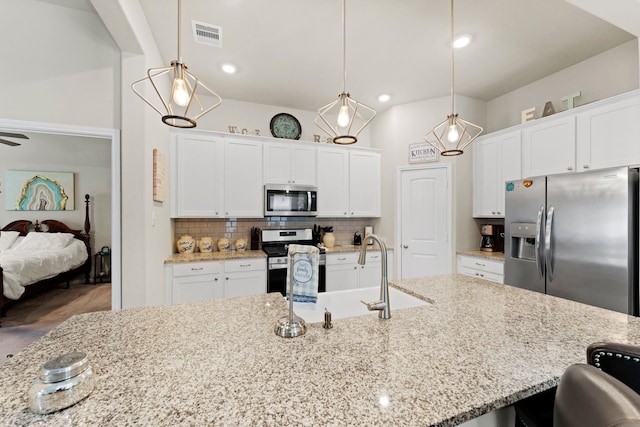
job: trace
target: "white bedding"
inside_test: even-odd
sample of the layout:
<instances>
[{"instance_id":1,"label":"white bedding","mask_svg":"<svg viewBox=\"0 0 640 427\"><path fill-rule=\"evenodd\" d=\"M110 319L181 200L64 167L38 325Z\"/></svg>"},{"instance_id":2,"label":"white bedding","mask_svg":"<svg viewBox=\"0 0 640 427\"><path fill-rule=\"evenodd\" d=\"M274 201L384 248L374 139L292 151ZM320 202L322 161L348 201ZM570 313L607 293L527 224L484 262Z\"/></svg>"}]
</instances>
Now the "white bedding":
<instances>
[{"instance_id":1,"label":"white bedding","mask_svg":"<svg viewBox=\"0 0 640 427\"><path fill-rule=\"evenodd\" d=\"M3 270L3 293L7 298L17 300L24 292L26 286L80 266L85 262L88 256L87 248L83 242L74 238L68 245L61 249L49 250L51 249L27 250L19 248L20 238L10 248L0 251L0 265Z\"/></svg>"}]
</instances>

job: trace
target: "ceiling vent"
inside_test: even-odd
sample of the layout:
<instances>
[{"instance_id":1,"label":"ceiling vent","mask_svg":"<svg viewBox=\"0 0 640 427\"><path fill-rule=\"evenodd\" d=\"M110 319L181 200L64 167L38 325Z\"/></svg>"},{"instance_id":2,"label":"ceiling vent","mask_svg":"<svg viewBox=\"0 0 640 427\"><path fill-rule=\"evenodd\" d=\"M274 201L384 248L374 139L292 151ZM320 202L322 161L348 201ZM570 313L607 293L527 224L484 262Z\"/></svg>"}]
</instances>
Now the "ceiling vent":
<instances>
[{"instance_id":1,"label":"ceiling vent","mask_svg":"<svg viewBox=\"0 0 640 427\"><path fill-rule=\"evenodd\" d=\"M195 42L218 47L222 47L222 27L202 22L192 20L192 28Z\"/></svg>"}]
</instances>

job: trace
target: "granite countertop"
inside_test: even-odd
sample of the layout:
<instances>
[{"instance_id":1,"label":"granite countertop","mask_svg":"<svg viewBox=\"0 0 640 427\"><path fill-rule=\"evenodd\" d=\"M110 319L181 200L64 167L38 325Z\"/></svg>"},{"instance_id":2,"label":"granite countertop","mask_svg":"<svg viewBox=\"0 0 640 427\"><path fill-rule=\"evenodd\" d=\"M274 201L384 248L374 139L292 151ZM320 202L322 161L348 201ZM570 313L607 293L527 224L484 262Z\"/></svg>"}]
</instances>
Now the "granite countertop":
<instances>
[{"instance_id":1,"label":"granite countertop","mask_svg":"<svg viewBox=\"0 0 640 427\"><path fill-rule=\"evenodd\" d=\"M585 361L586 346L598 340L640 343L640 319L607 310L462 275L447 275L396 281L393 285L430 301L432 305L392 311L392 320L381 320L374 314L333 321L334 329L324 330L320 324L310 324L306 335L292 339L279 338L273 331L276 320L287 313L285 300L277 294L75 315L0 367L0 424L5 425L224 425L304 426L321 425L454 425L553 386L568 365ZM36 416L27 411L27 392L42 362L72 350L86 351L96 374L96 390L79 404L47 416Z\"/></svg>"},{"instance_id":2,"label":"granite countertop","mask_svg":"<svg viewBox=\"0 0 640 427\"><path fill-rule=\"evenodd\" d=\"M489 252L478 250L457 250L456 252L457 254L474 256L484 258L500 261L504 261L504 252Z\"/></svg>"},{"instance_id":3,"label":"granite countertop","mask_svg":"<svg viewBox=\"0 0 640 427\"><path fill-rule=\"evenodd\" d=\"M236 259L261 258L267 258L266 254L261 250L247 250L243 251L230 251L226 252L216 251L208 253L204 253L200 252L192 253L173 254L163 262L167 264L197 262L208 261L220 261Z\"/></svg>"}]
</instances>

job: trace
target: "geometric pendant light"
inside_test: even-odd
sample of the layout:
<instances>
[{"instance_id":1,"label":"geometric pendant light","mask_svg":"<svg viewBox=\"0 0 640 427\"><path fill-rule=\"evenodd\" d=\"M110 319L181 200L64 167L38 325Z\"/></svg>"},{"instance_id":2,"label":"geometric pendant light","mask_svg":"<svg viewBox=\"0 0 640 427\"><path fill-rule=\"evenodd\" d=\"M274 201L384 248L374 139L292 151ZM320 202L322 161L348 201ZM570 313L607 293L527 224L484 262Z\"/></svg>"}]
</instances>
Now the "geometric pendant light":
<instances>
[{"instance_id":1,"label":"geometric pendant light","mask_svg":"<svg viewBox=\"0 0 640 427\"><path fill-rule=\"evenodd\" d=\"M460 118L455 112L454 69L454 7L453 0L451 0L451 114L442 122L437 125L424 136L425 141L434 147L444 156L455 156L463 154L465 148L482 133L483 128Z\"/></svg>"},{"instance_id":2,"label":"geometric pendant light","mask_svg":"<svg viewBox=\"0 0 640 427\"><path fill-rule=\"evenodd\" d=\"M314 121L317 127L330 136L335 144L352 144L357 142L357 135L369 124L376 114L375 110L351 98L349 93L346 90L346 9L345 0L342 0L343 72L343 89L336 99L318 110L318 115Z\"/></svg>"},{"instance_id":3,"label":"geometric pendant light","mask_svg":"<svg viewBox=\"0 0 640 427\"><path fill-rule=\"evenodd\" d=\"M181 54L181 0L178 0L178 59L171 62L169 67L150 68L147 72L147 77L137 81L131 85L133 91L158 113L162 116L162 121L167 125L180 128L194 128L197 124L197 119L217 107L222 101L221 97L202 82L195 75L188 71L187 65L183 62ZM156 95L153 102L136 89L143 84L153 86ZM212 104L205 107L197 94L208 95L214 98ZM166 94L163 98L162 92Z\"/></svg>"}]
</instances>

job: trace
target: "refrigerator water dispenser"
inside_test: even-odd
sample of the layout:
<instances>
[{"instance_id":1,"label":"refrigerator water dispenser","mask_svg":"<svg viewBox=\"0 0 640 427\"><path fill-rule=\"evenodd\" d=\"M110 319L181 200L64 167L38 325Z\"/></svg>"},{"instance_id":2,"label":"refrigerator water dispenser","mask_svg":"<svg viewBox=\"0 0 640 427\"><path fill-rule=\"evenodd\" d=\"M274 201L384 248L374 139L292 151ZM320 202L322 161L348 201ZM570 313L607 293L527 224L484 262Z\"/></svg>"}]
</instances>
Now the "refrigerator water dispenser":
<instances>
[{"instance_id":1,"label":"refrigerator water dispenser","mask_svg":"<svg viewBox=\"0 0 640 427\"><path fill-rule=\"evenodd\" d=\"M511 252L510 256L513 258L525 259L530 260L535 260L536 227L536 223L511 223L510 228L511 240L512 238Z\"/></svg>"}]
</instances>

